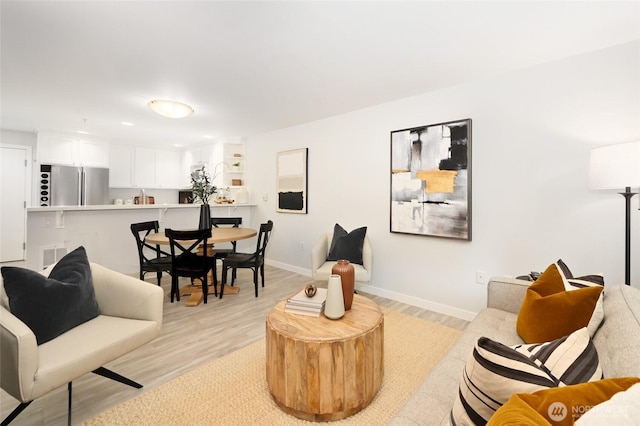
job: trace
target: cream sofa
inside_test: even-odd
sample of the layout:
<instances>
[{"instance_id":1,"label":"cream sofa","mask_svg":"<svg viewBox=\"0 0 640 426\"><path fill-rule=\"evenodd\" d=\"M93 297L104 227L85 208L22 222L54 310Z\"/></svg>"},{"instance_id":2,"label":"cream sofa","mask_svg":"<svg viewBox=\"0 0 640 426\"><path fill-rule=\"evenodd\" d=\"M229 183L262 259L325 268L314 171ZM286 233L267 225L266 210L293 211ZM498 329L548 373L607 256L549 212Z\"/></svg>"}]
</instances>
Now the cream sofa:
<instances>
[{"instance_id":1,"label":"cream sofa","mask_svg":"<svg viewBox=\"0 0 640 426\"><path fill-rule=\"evenodd\" d=\"M108 269L97 264L91 263L91 270L96 299L100 310L99 316L76 327L49 341L38 346L34 332L8 310L8 301L2 285L2 298L0 305L0 383L2 388L24 405L59 387L67 384L87 373L94 372L136 387L141 386L101 367L154 339L160 333L163 316L163 290L157 286Z\"/></svg>"},{"instance_id":2,"label":"cream sofa","mask_svg":"<svg viewBox=\"0 0 640 426\"><path fill-rule=\"evenodd\" d=\"M478 338L485 336L509 345L524 343L516 331L516 319L527 288L530 282L506 278L493 278L488 285L488 297L487 308L483 309L467 327L458 341L439 362L389 424L394 425L438 425L449 424L449 415L457 394L463 368ZM626 285L605 287L604 298L604 320L593 338L599 357L605 378L633 376L640 376L640 290Z\"/></svg>"}]
</instances>

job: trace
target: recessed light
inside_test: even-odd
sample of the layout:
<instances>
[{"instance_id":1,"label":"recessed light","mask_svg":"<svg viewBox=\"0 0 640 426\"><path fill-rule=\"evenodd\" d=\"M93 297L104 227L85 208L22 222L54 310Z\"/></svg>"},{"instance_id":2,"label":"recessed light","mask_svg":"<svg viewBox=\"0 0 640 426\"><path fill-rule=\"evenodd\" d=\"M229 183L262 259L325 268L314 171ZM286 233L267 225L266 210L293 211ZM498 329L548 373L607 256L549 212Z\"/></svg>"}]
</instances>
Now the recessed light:
<instances>
[{"instance_id":1,"label":"recessed light","mask_svg":"<svg viewBox=\"0 0 640 426\"><path fill-rule=\"evenodd\" d=\"M77 130L77 133L79 134L83 134L85 135L89 133L86 131L81 130Z\"/></svg>"},{"instance_id":2,"label":"recessed light","mask_svg":"<svg viewBox=\"0 0 640 426\"><path fill-rule=\"evenodd\" d=\"M131 122L123 122L125 121L121 122L122 125L127 126L132 126L135 124Z\"/></svg>"},{"instance_id":3,"label":"recessed light","mask_svg":"<svg viewBox=\"0 0 640 426\"><path fill-rule=\"evenodd\" d=\"M174 147L181 147L184 145L180 144L173 144Z\"/></svg>"},{"instance_id":4,"label":"recessed light","mask_svg":"<svg viewBox=\"0 0 640 426\"><path fill-rule=\"evenodd\" d=\"M203 138L206 139L213 139L213 136L209 135L203 135Z\"/></svg>"}]
</instances>

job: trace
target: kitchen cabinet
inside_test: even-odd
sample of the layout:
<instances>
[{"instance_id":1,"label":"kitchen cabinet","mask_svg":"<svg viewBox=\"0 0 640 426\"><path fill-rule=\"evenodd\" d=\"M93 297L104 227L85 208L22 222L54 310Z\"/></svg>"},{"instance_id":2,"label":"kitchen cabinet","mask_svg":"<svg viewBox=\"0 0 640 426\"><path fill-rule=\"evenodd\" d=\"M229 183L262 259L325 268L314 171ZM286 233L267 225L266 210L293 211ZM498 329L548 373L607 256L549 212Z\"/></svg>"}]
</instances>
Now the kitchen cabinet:
<instances>
[{"instance_id":1,"label":"kitchen cabinet","mask_svg":"<svg viewBox=\"0 0 640 426\"><path fill-rule=\"evenodd\" d=\"M149 148L135 147L134 156L134 173L133 186L140 188L156 188L156 150Z\"/></svg>"},{"instance_id":2,"label":"kitchen cabinet","mask_svg":"<svg viewBox=\"0 0 640 426\"><path fill-rule=\"evenodd\" d=\"M178 152L172 151L165 151L160 150L156 151L155 164L155 188L162 188L177 189L183 187L180 177L180 156Z\"/></svg>"},{"instance_id":3,"label":"kitchen cabinet","mask_svg":"<svg viewBox=\"0 0 640 426\"><path fill-rule=\"evenodd\" d=\"M213 178L214 167L216 163L221 160L216 161L215 157L214 146L210 145L199 145L183 150L182 161L179 180L181 188L187 188L191 186L190 174L192 170L192 167L197 166L205 165L207 170Z\"/></svg>"},{"instance_id":4,"label":"kitchen cabinet","mask_svg":"<svg viewBox=\"0 0 640 426\"><path fill-rule=\"evenodd\" d=\"M112 145L110 151L110 188L171 189L178 189L184 186L180 179L180 153L176 151L164 150L158 150L151 148L120 145Z\"/></svg>"},{"instance_id":5,"label":"kitchen cabinet","mask_svg":"<svg viewBox=\"0 0 640 426\"><path fill-rule=\"evenodd\" d=\"M80 135L49 133L38 133L37 144L37 156L40 164L52 164L82 166L101 167L109 167L109 142L83 137Z\"/></svg>"},{"instance_id":6,"label":"kitchen cabinet","mask_svg":"<svg viewBox=\"0 0 640 426\"><path fill-rule=\"evenodd\" d=\"M111 145L109 155L109 167L110 171L109 176L109 184L110 188L128 188L133 187L133 175L134 165L133 161L134 157L134 146L116 145Z\"/></svg>"}]
</instances>

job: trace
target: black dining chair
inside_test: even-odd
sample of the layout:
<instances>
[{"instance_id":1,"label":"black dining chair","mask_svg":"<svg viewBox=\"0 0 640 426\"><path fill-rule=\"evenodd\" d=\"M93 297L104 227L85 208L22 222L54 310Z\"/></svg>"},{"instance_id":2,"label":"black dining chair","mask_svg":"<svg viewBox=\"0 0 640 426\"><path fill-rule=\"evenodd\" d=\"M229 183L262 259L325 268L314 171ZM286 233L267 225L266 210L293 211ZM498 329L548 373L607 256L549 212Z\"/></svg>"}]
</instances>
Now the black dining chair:
<instances>
[{"instance_id":1,"label":"black dining chair","mask_svg":"<svg viewBox=\"0 0 640 426\"><path fill-rule=\"evenodd\" d=\"M159 245L153 245L146 243L145 238L152 232L158 233L159 225L158 221L149 221L147 222L135 223L130 225L131 231L135 237L139 255L140 275L140 280L144 280L144 277L147 272L156 272L158 285L161 286L162 272L171 273L171 258L170 254L165 252L160 249Z\"/></svg>"},{"instance_id":2,"label":"black dining chair","mask_svg":"<svg viewBox=\"0 0 640 426\"><path fill-rule=\"evenodd\" d=\"M179 302L180 298L178 283L178 277L199 278L202 282L203 302L207 304L208 286L208 272L213 269L215 260L210 254L207 245L207 241L211 236L211 228L195 230L182 231L166 229L165 233L169 240L171 252L172 266L172 273L171 302L174 302L174 295ZM217 278L213 275L214 295L218 296L217 287Z\"/></svg>"},{"instance_id":3,"label":"black dining chair","mask_svg":"<svg viewBox=\"0 0 640 426\"><path fill-rule=\"evenodd\" d=\"M232 277L231 286L234 285L236 275L235 274L237 268L249 268L253 270L253 280L255 288L255 296L258 297L258 271L260 272L261 278L261 284L264 288L264 256L273 226L273 222L271 220L260 225L256 249L255 253L238 253L240 252L231 253L223 259L223 267L222 282L220 294L220 298L223 298L224 288L227 281L227 273L228 269L232 269Z\"/></svg>"},{"instance_id":4,"label":"black dining chair","mask_svg":"<svg viewBox=\"0 0 640 426\"><path fill-rule=\"evenodd\" d=\"M212 228L218 228L222 226L226 226L234 228L238 228L242 223L242 217L215 217L210 220ZM221 260L228 256L231 253L235 253L237 248L237 241L230 241L231 247L229 248L219 248L220 244L216 244L214 251L216 253L214 254L216 261ZM214 268L214 274L217 272Z\"/></svg>"}]
</instances>

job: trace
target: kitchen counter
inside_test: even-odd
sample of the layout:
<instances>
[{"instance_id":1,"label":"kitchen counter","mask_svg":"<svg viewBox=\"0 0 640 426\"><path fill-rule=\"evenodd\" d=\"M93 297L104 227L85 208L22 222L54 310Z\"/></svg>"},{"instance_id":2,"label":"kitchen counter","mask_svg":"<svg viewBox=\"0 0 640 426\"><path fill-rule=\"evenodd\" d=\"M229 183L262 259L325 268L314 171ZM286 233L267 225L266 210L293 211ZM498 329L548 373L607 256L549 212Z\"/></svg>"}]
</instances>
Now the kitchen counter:
<instances>
[{"instance_id":1,"label":"kitchen counter","mask_svg":"<svg viewBox=\"0 0 640 426\"><path fill-rule=\"evenodd\" d=\"M110 210L130 210L153 209L179 209L200 207L200 204L150 204L138 205L134 204L130 205L100 205L78 206L64 206L28 207L26 212L45 212L68 211L87 211ZM235 203L231 204L211 204L211 208L217 208L240 207L253 206L256 204L240 204Z\"/></svg>"},{"instance_id":2,"label":"kitchen counter","mask_svg":"<svg viewBox=\"0 0 640 426\"><path fill-rule=\"evenodd\" d=\"M130 229L130 224L158 220L160 229L194 229L199 224L200 204L158 204L136 205L117 205L31 207L27 209L27 268L40 270L66 253L81 245L85 247L90 261L95 262L114 270L128 274L137 274L139 270L137 247ZM243 217L243 226L256 228L251 218L255 204L211 204L211 217ZM255 251L255 241L247 240L238 243L238 249L244 251Z\"/></svg>"}]
</instances>

